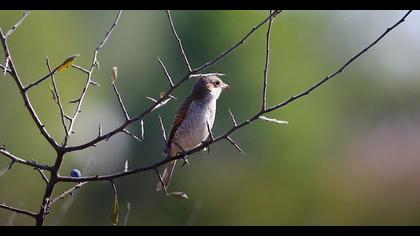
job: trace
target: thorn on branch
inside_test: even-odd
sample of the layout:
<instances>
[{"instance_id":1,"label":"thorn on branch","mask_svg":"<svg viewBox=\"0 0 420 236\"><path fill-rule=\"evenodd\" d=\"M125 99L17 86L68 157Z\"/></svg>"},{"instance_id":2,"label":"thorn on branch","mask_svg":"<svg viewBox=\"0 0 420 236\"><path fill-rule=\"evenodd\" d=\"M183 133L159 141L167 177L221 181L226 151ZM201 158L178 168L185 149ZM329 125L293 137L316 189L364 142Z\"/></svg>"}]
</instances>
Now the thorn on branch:
<instances>
[{"instance_id":1,"label":"thorn on branch","mask_svg":"<svg viewBox=\"0 0 420 236\"><path fill-rule=\"evenodd\" d=\"M10 170L12 168L16 161L14 160L12 160L9 165L7 170Z\"/></svg>"},{"instance_id":2,"label":"thorn on branch","mask_svg":"<svg viewBox=\"0 0 420 236\"><path fill-rule=\"evenodd\" d=\"M89 83L95 86L100 87L100 84L92 80L90 80Z\"/></svg>"},{"instance_id":3,"label":"thorn on branch","mask_svg":"<svg viewBox=\"0 0 420 236\"><path fill-rule=\"evenodd\" d=\"M278 124L289 124L287 123L289 122L280 120L264 117L266 116L259 116L259 119L264 120L270 122L272 122Z\"/></svg>"},{"instance_id":4,"label":"thorn on branch","mask_svg":"<svg viewBox=\"0 0 420 236\"><path fill-rule=\"evenodd\" d=\"M166 131L165 130L162 120L161 116L159 114L159 118L162 134L165 145L167 145Z\"/></svg>"},{"instance_id":5,"label":"thorn on branch","mask_svg":"<svg viewBox=\"0 0 420 236\"><path fill-rule=\"evenodd\" d=\"M73 100L69 101L70 104L79 103L81 99L82 98L80 98Z\"/></svg>"},{"instance_id":6,"label":"thorn on branch","mask_svg":"<svg viewBox=\"0 0 420 236\"><path fill-rule=\"evenodd\" d=\"M184 59L184 61L187 67L189 72L192 72L192 69L185 52L180 38L179 37L177 33L172 20L171 15L169 10L166 11L171 27L172 31L174 35L175 36L179 46L181 52Z\"/></svg>"},{"instance_id":7,"label":"thorn on branch","mask_svg":"<svg viewBox=\"0 0 420 236\"><path fill-rule=\"evenodd\" d=\"M102 124L100 121L98 131L98 137L102 136Z\"/></svg>"},{"instance_id":8,"label":"thorn on branch","mask_svg":"<svg viewBox=\"0 0 420 236\"><path fill-rule=\"evenodd\" d=\"M127 110L123 102L120 94L117 88L115 83L117 78L117 67L114 67L113 69L113 73L111 82L112 82L113 89L118 99L118 101L122 110L124 114L124 116L127 121L130 120Z\"/></svg>"},{"instance_id":9,"label":"thorn on branch","mask_svg":"<svg viewBox=\"0 0 420 236\"><path fill-rule=\"evenodd\" d=\"M10 58L8 55L5 59L5 65L3 67L3 72L4 78L9 70L10 72L9 66Z\"/></svg>"},{"instance_id":10,"label":"thorn on branch","mask_svg":"<svg viewBox=\"0 0 420 236\"><path fill-rule=\"evenodd\" d=\"M80 66L73 64L72 67L77 69L87 74L88 74L92 73L88 70L84 68L83 68Z\"/></svg>"},{"instance_id":11,"label":"thorn on branch","mask_svg":"<svg viewBox=\"0 0 420 236\"><path fill-rule=\"evenodd\" d=\"M236 125L237 127L237 123L233 114L230 108L228 108L229 113L232 121L235 127Z\"/></svg>"},{"instance_id":12,"label":"thorn on branch","mask_svg":"<svg viewBox=\"0 0 420 236\"><path fill-rule=\"evenodd\" d=\"M130 136L136 140L140 142L142 142L142 140L135 135L128 131L129 130L123 129L123 132Z\"/></svg>"},{"instance_id":13,"label":"thorn on branch","mask_svg":"<svg viewBox=\"0 0 420 236\"><path fill-rule=\"evenodd\" d=\"M141 139L144 140L144 121L142 120L140 120L141 132Z\"/></svg>"},{"instance_id":14,"label":"thorn on branch","mask_svg":"<svg viewBox=\"0 0 420 236\"><path fill-rule=\"evenodd\" d=\"M168 72L165 65L163 63L159 57L157 57L159 62L161 66L164 71L166 77L170 85L170 87L174 87L174 84L171 78L171 77Z\"/></svg>"},{"instance_id":15,"label":"thorn on branch","mask_svg":"<svg viewBox=\"0 0 420 236\"><path fill-rule=\"evenodd\" d=\"M241 148L236 144L230 136L227 136L226 139L238 150L241 154L245 155L245 154Z\"/></svg>"}]
</instances>

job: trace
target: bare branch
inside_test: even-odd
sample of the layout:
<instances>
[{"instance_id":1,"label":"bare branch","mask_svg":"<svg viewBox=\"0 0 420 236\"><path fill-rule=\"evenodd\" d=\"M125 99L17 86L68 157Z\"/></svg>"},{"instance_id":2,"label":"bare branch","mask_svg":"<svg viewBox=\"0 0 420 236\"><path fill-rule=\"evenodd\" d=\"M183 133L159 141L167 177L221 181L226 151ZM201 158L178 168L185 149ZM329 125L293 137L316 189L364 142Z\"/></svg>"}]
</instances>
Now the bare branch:
<instances>
[{"instance_id":1,"label":"bare branch","mask_svg":"<svg viewBox=\"0 0 420 236\"><path fill-rule=\"evenodd\" d=\"M118 22L122 12L120 9L112 25L108 31L107 32L103 41L99 43L99 44L96 49L95 49L91 67L89 71L82 70L86 73L87 73L87 77L86 82L81 95L78 99L72 101L72 103L78 103L78 105L75 111L68 130L68 136L72 133L74 125L79 113L80 113L83 102L89 86L90 85L92 80L91 79L92 75L95 65L99 65L99 63L97 59L97 56L101 48L102 48L109 38L111 34L117 25ZM66 144L67 144L68 138L68 137L62 142ZM81 67L75 67L81 70Z\"/></svg>"},{"instance_id":2,"label":"bare branch","mask_svg":"<svg viewBox=\"0 0 420 236\"><path fill-rule=\"evenodd\" d=\"M28 95L25 90L21 80L17 72L13 61L11 56L6 37L0 37L4 52L6 58L9 58L9 67L10 71L9 74L11 75L15 82L21 94L26 108L30 114L33 120L43 136L56 151L60 148L56 141L54 139L48 132L45 127L45 125L41 122L36 113L29 99ZM4 35L1 29L0 27L0 35Z\"/></svg>"},{"instance_id":3,"label":"bare branch","mask_svg":"<svg viewBox=\"0 0 420 236\"><path fill-rule=\"evenodd\" d=\"M23 89L25 92L29 91L29 89L33 88L33 87L38 85L42 82L49 78L51 76L56 73L59 68L59 66L58 66L53 70L51 71L46 75L40 79L35 82L31 83Z\"/></svg>"},{"instance_id":4,"label":"bare branch","mask_svg":"<svg viewBox=\"0 0 420 236\"><path fill-rule=\"evenodd\" d=\"M117 97L121 108L124 114L126 120L130 120L127 110L123 102L120 94L115 84L115 81L112 81L112 85L115 93Z\"/></svg>"},{"instance_id":5,"label":"bare branch","mask_svg":"<svg viewBox=\"0 0 420 236\"><path fill-rule=\"evenodd\" d=\"M237 123L233 114L234 113L232 113L230 108L228 108L229 113L232 121L235 127L236 125L237 127Z\"/></svg>"},{"instance_id":6,"label":"bare branch","mask_svg":"<svg viewBox=\"0 0 420 236\"><path fill-rule=\"evenodd\" d=\"M5 66L1 64L0 63L0 67L3 69L3 73L5 77L7 73L12 71L8 68L8 58L6 58L6 62L5 65L7 66Z\"/></svg>"},{"instance_id":7,"label":"bare branch","mask_svg":"<svg viewBox=\"0 0 420 236\"><path fill-rule=\"evenodd\" d=\"M128 218L129 218L129 214L131 210L131 207L130 202L127 202L126 208L126 212L124 217L123 226L127 226Z\"/></svg>"},{"instance_id":8,"label":"bare branch","mask_svg":"<svg viewBox=\"0 0 420 236\"><path fill-rule=\"evenodd\" d=\"M228 136L237 130L242 128L254 122L260 118L264 114L280 108L285 106L291 102L303 96L302 93L289 99L284 102L264 110L258 112L253 116L249 119L241 123L234 126L224 134L216 138L211 142L205 142L189 150L184 151L171 158L166 158L156 163L143 167L135 169L130 170L125 172L120 172L112 174L99 176L89 176L80 178L76 181L105 181L122 177L130 175L151 170L156 170L158 167L174 160L180 159L188 155L190 155L201 150L206 147L221 140L226 139L238 149L242 154L243 152L235 142ZM357 58L366 52L366 51L377 43L387 34L398 25L403 22L407 16L411 13L410 9L399 21L389 28L377 39L367 47L353 57L336 72L316 84L308 89L303 93L308 93L312 91L318 87L327 80L328 80L340 73L346 67ZM58 181L67 182L76 182L73 178L61 176ZM71 148L69 151L78 150L87 144L80 146ZM170 89L170 92L180 84L184 80L182 80L176 84L175 87ZM138 117L142 117L150 112L151 108L143 114ZM109 134L113 135L114 131ZM160 100L164 99L162 97Z\"/></svg>"},{"instance_id":9,"label":"bare branch","mask_svg":"<svg viewBox=\"0 0 420 236\"><path fill-rule=\"evenodd\" d=\"M349 66L352 62L362 55L375 45L385 36L401 23L405 21L405 19L412 11L413 10L409 10L401 19L392 26L389 28L374 41L365 48L361 50L361 51L351 58L335 72L329 75L303 92L292 97L281 103L271 107L267 109L265 113L270 112L274 110L276 110L302 97L307 95L314 90L332 78L339 74L343 72L345 68Z\"/></svg>"},{"instance_id":10,"label":"bare branch","mask_svg":"<svg viewBox=\"0 0 420 236\"><path fill-rule=\"evenodd\" d=\"M226 138L239 152L244 155L245 154L239 146L239 145L236 144L230 136L226 136Z\"/></svg>"},{"instance_id":11,"label":"bare branch","mask_svg":"<svg viewBox=\"0 0 420 236\"><path fill-rule=\"evenodd\" d=\"M182 45L182 43L177 33L172 20L171 15L169 10L166 11L171 27L172 31L174 35L175 36L179 46L181 52L183 56L184 60L189 72L193 71L192 70L192 69L185 53L184 49Z\"/></svg>"},{"instance_id":12,"label":"bare branch","mask_svg":"<svg viewBox=\"0 0 420 236\"><path fill-rule=\"evenodd\" d=\"M186 75L173 86L168 89L160 99L155 99L148 97L147 98L154 102L148 108L139 115L126 122L117 128L110 132L94 139L86 143L72 147L68 147L64 150L67 152L71 152L84 149L90 147L99 142L103 140L108 139L114 135L120 132L130 124L139 120L143 120L146 116L158 108L166 104L170 99L172 92L192 77L201 75L203 74L197 74L212 65L237 48L246 41L246 39L252 35L256 30L264 24L272 17L280 13L280 11L275 11L275 12L256 26L235 45L220 55L216 58L197 69L190 72ZM217 73L213 73L211 74L224 75ZM79 102L79 100L75 100L75 102Z\"/></svg>"},{"instance_id":13,"label":"bare branch","mask_svg":"<svg viewBox=\"0 0 420 236\"><path fill-rule=\"evenodd\" d=\"M46 63L49 71L51 75L51 78L53 86L53 90L56 102L59 108L60 113L61 117L62 124L64 129L65 135L67 135L67 127L65 123L65 115L63 107L61 101L57 86L56 85L55 79L50 66L48 57L46 57Z\"/></svg>"},{"instance_id":14,"label":"bare branch","mask_svg":"<svg viewBox=\"0 0 420 236\"><path fill-rule=\"evenodd\" d=\"M277 14L281 13L281 10L275 10L277 11L273 11L273 12L270 16L266 18L260 23L251 29L251 31L246 34L240 41L233 46L228 49L220 54L219 56L212 60L206 63L198 68L193 70L193 72L196 72L201 71L213 65L223 58L228 54L245 42L254 32L255 31L263 25L269 20L276 16Z\"/></svg>"},{"instance_id":15,"label":"bare branch","mask_svg":"<svg viewBox=\"0 0 420 236\"><path fill-rule=\"evenodd\" d=\"M40 174L42 178L45 182L47 184L49 184L49 181L44 172L40 169L39 168L35 168Z\"/></svg>"},{"instance_id":16,"label":"bare branch","mask_svg":"<svg viewBox=\"0 0 420 236\"><path fill-rule=\"evenodd\" d=\"M144 121L142 120L140 120L141 132L141 139L144 140Z\"/></svg>"},{"instance_id":17,"label":"bare branch","mask_svg":"<svg viewBox=\"0 0 420 236\"><path fill-rule=\"evenodd\" d=\"M79 70L84 73L89 74L90 72L90 71L84 68L83 68L80 66L74 64L71 66Z\"/></svg>"},{"instance_id":18,"label":"bare branch","mask_svg":"<svg viewBox=\"0 0 420 236\"><path fill-rule=\"evenodd\" d=\"M17 163L15 162L22 164L36 168L38 168L44 170L51 170L52 167L47 165L37 164L36 162L32 161L28 161L18 157L12 154L7 150L3 147L0 147L0 153L9 158L12 162L13 163Z\"/></svg>"},{"instance_id":19,"label":"bare branch","mask_svg":"<svg viewBox=\"0 0 420 236\"><path fill-rule=\"evenodd\" d=\"M268 118L264 116L260 116L259 119L264 120L270 122L272 122L278 124L288 124L288 122L286 121L277 120L277 119Z\"/></svg>"},{"instance_id":20,"label":"bare branch","mask_svg":"<svg viewBox=\"0 0 420 236\"><path fill-rule=\"evenodd\" d=\"M3 203L1 205L0 203L0 208L6 209L14 212L30 216L31 217L35 217L36 215L36 214L32 212L27 210L21 209L14 207L9 206Z\"/></svg>"},{"instance_id":21,"label":"bare branch","mask_svg":"<svg viewBox=\"0 0 420 236\"><path fill-rule=\"evenodd\" d=\"M102 134L102 123L100 122L98 130L98 136L99 138Z\"/></svg>"},{"instance_id":22,"label":"bare branch","mask_svg":"<svg viewBox=\"0 0 420 236\"><path fill-rule=\"evenodd\" d=\"M88 183L89 182L82 182L80 183L79 183L74 186L68 190L62 193L62 194L55 198L51 201L50 202L50 206L54 204L57 201L61 199L64 199L67 195L71 194L76 190L80 188L84 185Z\"/></svg>"},{"instance_id":23,"label":"bare branch","mask_svg":"<svg viewBox=\"0 0 420 236\"><path fill-rule=\"evenodd\" d=\"M8 38L19 26L25 19L28 15L29 15L30 11L24 11L24 13L21 19L3 36L6 38Z\"/></svg>"},{"instance_id":24,"label":"bare branch","mask_svg":"<svg viewBox=\"0 0 420 236\"><path fill-rule=\"evenodd\" d=\"M142 140L132 133L125 129L122 131L136 140L140 142L142 142Z\"/></svg>"},{"instance_id":25,"label":"bare branch","mask_svg":"<svg viewBox=\"0 0 420 236\"><path fill-rule=\"evenodd\" d=\"M159 116L159 120L161 128L163 139L165 144L167 144L166 132L164 127L160 114Z\"/></svg>"},{"instance_id":26,"label":"bare branch","mask_svg":"<svg viewBox=\"0 0 420 236\"><path fill-rule=\"evenodd\" d=\"M161 58L157 57L159 62L161 66L164 71L166 77L171 87L175 86L174 85L173 81L172 81L171 77L168 72L165 65L163 63L160 59Z\"/></svg>"},{"instance_id":27,"label":"bare branch","mask_svg":"<svg viewBox=\"0 0 420 236\"><path fill-rule=\"evenodd\" d=\"M266 35L266 52L265 61L263 87L262 111L263 110L267 109L266 108L267 88L268 72L269 63L270 51L270 38L271 28L273 20L274 19L270 17L270 19L268 25L268 29ZM270 14L268 15L271 15L272 11L270 9Z\"/></svg>"}]
</instances>

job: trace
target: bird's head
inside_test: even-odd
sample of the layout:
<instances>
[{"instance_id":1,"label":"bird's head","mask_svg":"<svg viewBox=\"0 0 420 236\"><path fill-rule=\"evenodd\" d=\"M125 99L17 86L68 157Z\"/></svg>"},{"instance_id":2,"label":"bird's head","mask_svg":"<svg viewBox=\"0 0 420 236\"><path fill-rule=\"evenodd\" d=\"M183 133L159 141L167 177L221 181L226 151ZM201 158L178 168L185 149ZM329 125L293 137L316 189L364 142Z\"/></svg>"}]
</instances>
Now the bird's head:
<instances>
[{"instance_id":1,"label":"bird's head","mask_svg":"<svg viewBox=\"0 0 420 236\"><path fill-rule=\"evenodd\" d=\"M193 96L199 99L202 98L207 98L218 99L221 93L224 89L230 88L228 84L224 83L217 75L218 74L206 74L208 75L203 75L199 77L194 85L192 93Z\"/></svg>"}]
</instances>

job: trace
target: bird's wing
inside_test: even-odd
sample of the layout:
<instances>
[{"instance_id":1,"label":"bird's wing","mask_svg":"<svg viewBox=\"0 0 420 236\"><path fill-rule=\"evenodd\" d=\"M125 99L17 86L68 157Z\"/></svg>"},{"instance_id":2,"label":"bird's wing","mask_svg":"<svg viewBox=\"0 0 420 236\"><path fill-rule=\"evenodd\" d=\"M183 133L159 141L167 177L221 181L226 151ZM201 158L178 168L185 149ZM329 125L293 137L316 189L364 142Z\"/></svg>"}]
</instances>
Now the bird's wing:
<instances>
[{"instance_id":1,"label":"bird's wing","mask_svg":"<svg viewBox=\"0 0 420 236\"><path fill-rule=\"evenodd\" d=\"M182 123L186 116L190 105L193 100L194 99L190 96L191 97L187 97L179 109L175 118L172 124L171 132L170 133L167 142L169 148L172 141L178 128Z\"/></svg>"}]
</instances>

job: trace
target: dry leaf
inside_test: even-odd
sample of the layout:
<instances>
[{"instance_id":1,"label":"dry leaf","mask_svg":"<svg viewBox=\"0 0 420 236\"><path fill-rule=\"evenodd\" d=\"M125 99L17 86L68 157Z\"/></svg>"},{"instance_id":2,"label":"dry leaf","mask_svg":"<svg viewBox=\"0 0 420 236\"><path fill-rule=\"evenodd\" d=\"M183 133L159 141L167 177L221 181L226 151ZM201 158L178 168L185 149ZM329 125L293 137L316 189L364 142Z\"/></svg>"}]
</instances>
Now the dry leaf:
<instances>
[{"instance_id":1,"label":"dry leaf","mask_svg":"<svg viewBox=\"0 0 420 236\"><path fill-rule=\"evenodd\" d=\"M80 54L76 54L74 55L69 57L60 65L58 67L57 71L60 72L64 71L68 69L74 64L74 60L79 56L80 56Z\"/></svg>"}]
</instances>

